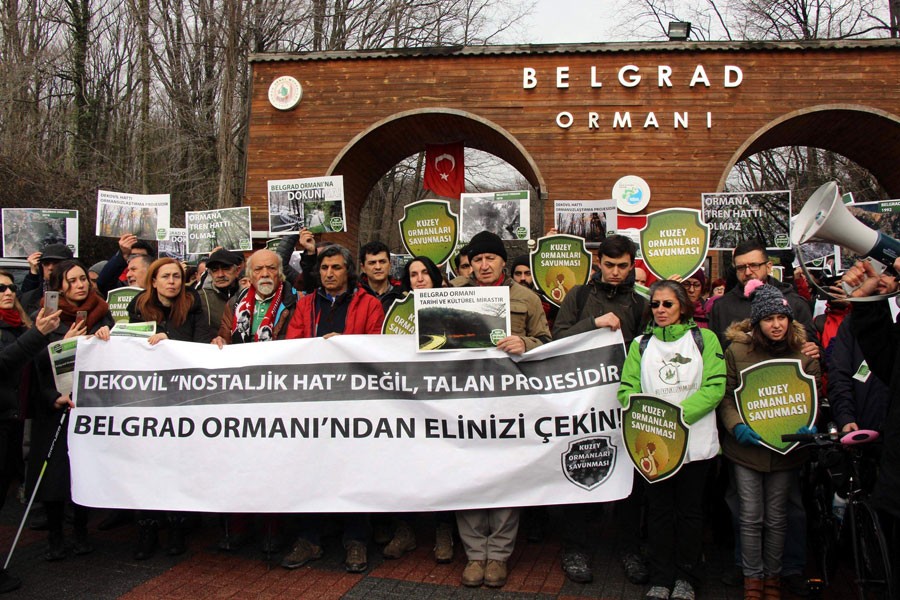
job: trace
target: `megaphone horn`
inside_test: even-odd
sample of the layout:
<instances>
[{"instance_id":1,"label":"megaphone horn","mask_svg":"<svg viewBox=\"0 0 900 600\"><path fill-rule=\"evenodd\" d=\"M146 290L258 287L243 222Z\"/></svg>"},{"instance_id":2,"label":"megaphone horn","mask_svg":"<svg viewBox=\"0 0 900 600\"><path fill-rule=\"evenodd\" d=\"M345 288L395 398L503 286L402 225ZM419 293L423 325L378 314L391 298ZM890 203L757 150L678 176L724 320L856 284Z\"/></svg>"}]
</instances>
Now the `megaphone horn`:
<instances>
[{"instance_id":1,"label":"megaphone horn","mask_svg":"<svg viewBox=\"0 0 900 600\"><path fill-rule=\"evenodd\" d=\"M854 217L842 202L836 182L828 182L816 190L806 203L794 222L791 237L792 243L797 246L814 239L833 243L851 250L858 255L870 257L891 267L900 254L900 241L871 229Z\"/></svg>"}]
</instances>

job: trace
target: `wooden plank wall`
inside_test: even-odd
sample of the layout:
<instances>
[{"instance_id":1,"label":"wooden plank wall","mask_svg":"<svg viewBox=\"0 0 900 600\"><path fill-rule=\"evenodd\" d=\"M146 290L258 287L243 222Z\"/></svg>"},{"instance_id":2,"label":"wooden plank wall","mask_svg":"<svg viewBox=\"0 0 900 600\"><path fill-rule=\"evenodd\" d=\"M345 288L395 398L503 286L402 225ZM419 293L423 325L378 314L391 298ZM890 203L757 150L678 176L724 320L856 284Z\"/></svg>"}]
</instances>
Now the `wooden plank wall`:
<instances>
[{"instance_id":1,"label":"wooden plank wall","mask_svg":"<svg viewBox=\"0 0 900 600\"><path fill-rule=\"evenodd\" d=\"M545 185L544 222L552 222L552 200L609 198L614 181L626 174L641 175L652 188L652 200L647 212L674 206L699 207L700 193L716 191L736 152L758 131L790 112L823 105L861 106L883 111L900 123L900 55L895 47L882 48L794 50L601 52L582 54L549 54L301 60L254 63L245 204L251 205L255 229L266 228L266 180L325 175L336 157L361 133L380 121L404 111L443 107L465 111L491 121L514 137L534 161ZM295 76L303 85L303 98L296 109L285 112L276 111L267 100L269 82L282 75ZM375 162L397 151L385 144L365 149L355 164L345 166L345 181L356 172L371 179ZM348 193L349 234L338 238L353 247L357 236L356 216L367 191ZM637 65L643 80L631 89L617 83L617 70L626 65ZM726 65L738 66L744 75L740 87L726 88L722 83ZM657 86L658 66L671 66L673 87ZM613 114L631 112L632 129L612 128ZM539 82L534 89L523 89L523 68L535 68ZM711 86L689 84L697 65L703 65ZM568 130L556 126L557 115L565 110L573 114L574 123ZM557 67L569 67L569 88L556 87ZM689 128L674 128L673 113L688 113ZM399 139L400 132L392 139L421 148L428 140ZM650 111L656 115L660 127L642 127ZM595 67L603 88L591 87L591 68ZM588 127L589 112L599 113L599 128ZM712 114L712 128L707 128L707 112ZM453 132L434 132L445 137Z\"/></svg>"}]
</instances>

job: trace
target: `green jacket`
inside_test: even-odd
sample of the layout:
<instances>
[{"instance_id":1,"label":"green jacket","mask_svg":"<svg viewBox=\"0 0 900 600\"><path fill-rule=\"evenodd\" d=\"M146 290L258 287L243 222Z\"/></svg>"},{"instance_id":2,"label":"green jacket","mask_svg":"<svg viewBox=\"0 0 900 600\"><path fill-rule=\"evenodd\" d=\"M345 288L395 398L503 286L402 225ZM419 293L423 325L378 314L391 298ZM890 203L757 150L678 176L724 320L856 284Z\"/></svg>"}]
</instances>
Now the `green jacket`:
<instances>
[{"instance_id":1,"label":"green jacket","mask_svg":"<svg viewBox=\"0 0 900 600\"><path fill-rule=\"evenodd\" d=\"M707 459L716 456L719 450L715 416L715 410L721 401L725 392L726 374L724 357L717 336L709 329L698 329L702 337L703 347L699 369L699 386L692 391L663 395L655 391L666 387L666 383L660 383L657 374L663 363L656 362L676 357L682 352L696 356L697 345L689 331L697 327L692 319L687 322L661 327L653 325L648 328L648 333L638 337L631 343L623 368L618 395L618 399L623 406L627 405L632 394L646 393L650 395L662 397L666 400L681 406L686 423L690 426L687 461ZM683 370L686 381L696 381L698 366L691 360L677 364L676 368ZM641 339L651 335L643 356L640 350ZM685 348L683 339L687 335L691 344ZM657 382L658 387L651 388L652 382Z\"/></svg>"}]
</instances>

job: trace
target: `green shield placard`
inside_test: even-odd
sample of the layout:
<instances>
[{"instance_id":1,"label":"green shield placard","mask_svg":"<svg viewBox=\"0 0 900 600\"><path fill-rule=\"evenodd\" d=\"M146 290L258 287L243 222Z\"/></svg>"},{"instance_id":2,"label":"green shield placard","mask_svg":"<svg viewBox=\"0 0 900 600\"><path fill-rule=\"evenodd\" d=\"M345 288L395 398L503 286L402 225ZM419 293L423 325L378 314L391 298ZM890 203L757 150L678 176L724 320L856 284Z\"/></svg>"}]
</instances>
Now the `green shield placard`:
<instances>
[{"instance_id":1,"label":"green shield placard","mask_svg":"<svg viewBox=\"0 0 900 600\"><path fill-rule=\"evenodd\" d=\"M110 290L107 295L107 300L110 314L116 322L129 322L129 316L126 309L134 297L144 290L139 287L123 287Z\"/></svg>"},{"instance_id":2,"label":"green shield placard","mask_svg":"<svg viewBox=\"0 0 900 600\"><path fill-rule=\"evenodd\" d=\"M689 437L689 427L684 421L681 407L654 396L635 394L630 397L629 404L622 413L622 429L628 455L638 472L650 483L664 480L672 476L681 468L686 455Z\"/></svg>"},{"instance_id":3,"label":"green shield placard","mask_svg":"<svg viewBox=\"0 0 900 600\"><path fill-rule=\"evenodd\" d=\"M800 361L796 359L778 359L762 362L742 370L740 374L740 385L735 392L738 411L744 423L761 436L763 445L781 454L786 454L796 446L799 442L781 442L781 435L796 433L799 428L811 426L815 421L817 406L817 389L815 379L803 371Z\"/></svg>"},{"instance_id":4,"label":"green shield placard","mask_svg":"<svg viewBox=\"0 0 900 600\"><path fill-rule=\"evenodd\" d=\"M587 251L583 238L570 235L556 235L540 238L530 256L532 274L535 287L552 304L560 306L567 293L575 286L587 283L591 274L592 255Z\"/></svg>"},{"instance_id":5,"label":"green shield placard","mask_svg":"<svg viewBox=\"0 0 900 600\"><path fill-rule=\"evenodd\" d=\"M395 300L386 313L383 323L382 332L383 335L393 334L406 335L415 335L415 323L414 298L412 294L408 294L405 298Z\"/></svg>"},{"instance_id":6,"label":"green shield placard","mask_svg":"<svg viewBox=\"0 0 900 600\"><path fill-rule=\"evenodd\" d=\"M440 265L449 259L457 245L459 229L459 218L452 212L449 202L441 200L424 200L408 204L404 210L404 216L399 222L401 238L407 252L413 256L425 256L431 259L436 265Z\"/></svg>"},{"instance_id":7,"label":"green shield placard","mask_svg":"<svg viewBox=\"0 0 900 600\"><path fill-rule=\"evenodd\" d=\"M686 278L695 272L702 264L706 257L709 247L710 233L709 226L701 221L701 211L693 209L673 208L655 212L647 215L647 223L640 233L640 245L644 263L657 278L666 279L673 275Z\"/></svg>"}]
</instances>

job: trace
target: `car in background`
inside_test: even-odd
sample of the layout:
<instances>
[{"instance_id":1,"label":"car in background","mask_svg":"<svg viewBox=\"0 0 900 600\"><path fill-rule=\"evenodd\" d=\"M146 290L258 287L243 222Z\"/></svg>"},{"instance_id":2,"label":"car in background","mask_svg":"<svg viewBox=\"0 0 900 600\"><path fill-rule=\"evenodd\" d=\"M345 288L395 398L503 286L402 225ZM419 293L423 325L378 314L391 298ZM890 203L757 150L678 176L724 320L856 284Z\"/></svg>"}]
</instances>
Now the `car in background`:
<instances>
[{"instance_id":1,"label":"car in background","mask_svg":"<svg viewBox=\"0 0 900 600\"><path fill-rule=\"evenodd\" d=\"M21 288L24 279L30 270L27 260L23 258L0 258L0 270L4 270L12 274L16 285Z\"/></svg>"}]
</instances>

